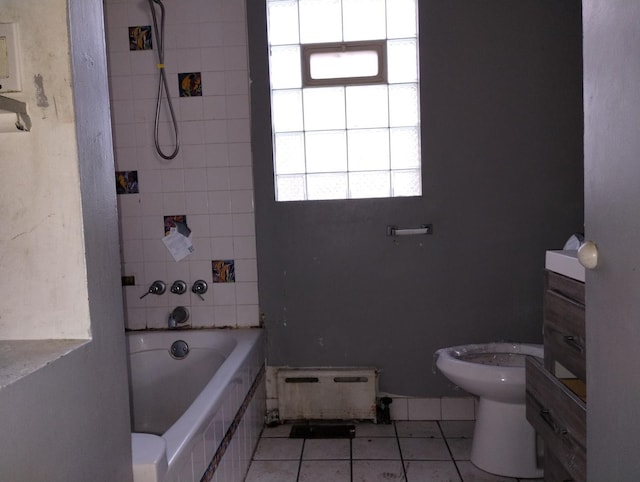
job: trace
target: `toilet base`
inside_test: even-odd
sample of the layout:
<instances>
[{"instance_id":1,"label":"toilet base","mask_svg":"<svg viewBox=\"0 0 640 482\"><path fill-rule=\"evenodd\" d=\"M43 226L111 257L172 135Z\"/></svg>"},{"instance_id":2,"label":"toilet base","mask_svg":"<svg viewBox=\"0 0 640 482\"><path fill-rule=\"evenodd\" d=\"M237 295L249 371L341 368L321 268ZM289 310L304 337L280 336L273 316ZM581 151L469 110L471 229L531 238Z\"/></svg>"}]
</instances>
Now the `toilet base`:
<instances>
[{"instance_id":1,"label":"toilet base","mask_svg":"<svg viewBox=\"0 0 640 482\"><path fill-rule=\"evenodd\" d=\"M542 478L543 470L537 463L536 434L533 428L526 419L526 409L525 404L512 404L490 400L480 397L471 451L471 462L483 471L498 475L517 478Z\"/></svg>"}]
</instances>

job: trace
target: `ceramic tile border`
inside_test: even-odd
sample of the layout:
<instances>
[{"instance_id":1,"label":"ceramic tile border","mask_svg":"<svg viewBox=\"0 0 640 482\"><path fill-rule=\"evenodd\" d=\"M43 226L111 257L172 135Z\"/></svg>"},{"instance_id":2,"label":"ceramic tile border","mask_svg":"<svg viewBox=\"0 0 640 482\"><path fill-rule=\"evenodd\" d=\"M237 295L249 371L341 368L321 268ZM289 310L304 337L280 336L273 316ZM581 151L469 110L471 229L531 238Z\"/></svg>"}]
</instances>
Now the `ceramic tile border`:
<instances>
[{"instance_id":1,"label":"ceramic tile border","mask_svg":"<svg viewBox=\"0 0 640 482\"><path fill-rule=\"evenodd\" d=\"M239 426L253 398L256 393L265 374L265 365L263 364L255 378L251 387L244 399L233 420L225 434L205 472L199 482L211 482L219 465L231 442L235 433Z\"/></svg>"}]
</instances>

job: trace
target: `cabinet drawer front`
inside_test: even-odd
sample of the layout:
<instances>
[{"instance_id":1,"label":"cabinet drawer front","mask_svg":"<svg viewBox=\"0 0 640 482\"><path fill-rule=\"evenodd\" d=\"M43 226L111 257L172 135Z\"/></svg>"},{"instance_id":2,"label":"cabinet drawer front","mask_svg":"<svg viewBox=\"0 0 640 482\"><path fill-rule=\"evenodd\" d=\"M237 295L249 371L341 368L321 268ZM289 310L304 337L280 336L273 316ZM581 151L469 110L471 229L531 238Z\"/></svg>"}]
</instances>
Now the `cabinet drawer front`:
<instances>
[{"instance_id":1,"label":"cabinet drawer front","mask_svg":"<svg viewBox=\"0 0 640 482\"><path fill-rule=\"evenodd\" d=\"M526 407L527 419L543 439L548 450L553 452L558 461L562 464L575 480L586 480L586 404L543 368L543 366L536 360L529 356L526 361Z\"/></svg>"},{"instance_id":2,"label":"cabinet drawer front","mask_svg":"<svg viewBox=\"0 0 640 482\"><path fill-rule=\"evenodd\" d=\"M545 271L546 277L545 286L547 290L558 292L566 297L575 301L583 305L585 304L585 287L584 283L564 276L551 271Z\"/></svg>"},{"instance_id":3,"label":"cabinet drawer front","mask_svg":"<svg viewBox=\"0 0 640 482\"><path fill-rule=\"evenodd\" d=\"M545 349L545 360L557 361L581 379L586 381L586 358L585 313L584 306L577 303L553 291L547 291L544 306L544 327ZM546 368L552 369L551 365Z\"/></svg>"}]
</instances>

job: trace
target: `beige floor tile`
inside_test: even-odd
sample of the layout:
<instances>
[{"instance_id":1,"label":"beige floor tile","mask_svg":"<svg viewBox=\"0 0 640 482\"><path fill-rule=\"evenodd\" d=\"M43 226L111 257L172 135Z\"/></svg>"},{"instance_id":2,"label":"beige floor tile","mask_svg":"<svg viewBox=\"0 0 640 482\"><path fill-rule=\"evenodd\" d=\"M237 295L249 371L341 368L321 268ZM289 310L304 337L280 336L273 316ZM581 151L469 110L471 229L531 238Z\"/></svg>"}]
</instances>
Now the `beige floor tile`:
<instances>
[{"instance_id":1,"label":"beige floor tile","mask_svg":"<svg viewBox=\"0 0 640 482\"><path fill-rule=\"evenodd\" d=\"M386 482L405 481L404 473L401 461L387 460L354 460L352 469L353 471L353 482Z\"/></svg>"},{"instance_id":2,"label":"beige floor tile","mask_svg":"<svg viewBox=\"0 0 640 482\"><path fill-rule=\"evenodd\" d=\"M251 464L244 482L296 482L298 473L299 461L264 461L254 460Z\"/></svg>"},{"instance_id":3,"label":"beige floor tile","mask_svg":"<svg viewBox=\"0 0 640 482\"><path fill-rule=\"evenodd\" d=\"M400 452L396 438L385 438L379 437L377 438L354 438L352 441L352 455L353 459L386 460L400 460Z\"/></svg>"},{"instance_id":4,"label":"beige floor tile","mask_svg":"<svg viewBox=\"0 0 640 482\"><path fill-rule=\"evenodd\" d=\"M299 482L351 482L351 470L350 461L346 460L321 460L317 461L303 461L300 468L300 473Z\"/></svg>"}]
</instances>

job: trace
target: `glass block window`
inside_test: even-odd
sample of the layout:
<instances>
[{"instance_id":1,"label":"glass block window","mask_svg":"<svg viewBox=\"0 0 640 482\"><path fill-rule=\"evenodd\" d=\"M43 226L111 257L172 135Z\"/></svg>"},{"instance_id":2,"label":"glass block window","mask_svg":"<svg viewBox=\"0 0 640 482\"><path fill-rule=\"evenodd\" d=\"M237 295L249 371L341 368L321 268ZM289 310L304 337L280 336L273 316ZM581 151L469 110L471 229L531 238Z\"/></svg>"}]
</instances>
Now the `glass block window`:
<instances>
[{"instance_id":1,"label":"glass block window","mask_svg":"<svg viewBox=\"0 0 640 482\"><path fill-rule=\"evenodd\" d=\"M275 186L276 201L287 201L422 196L420 133L417 0L267 0Z\"/></svg>"}]
</instances>

